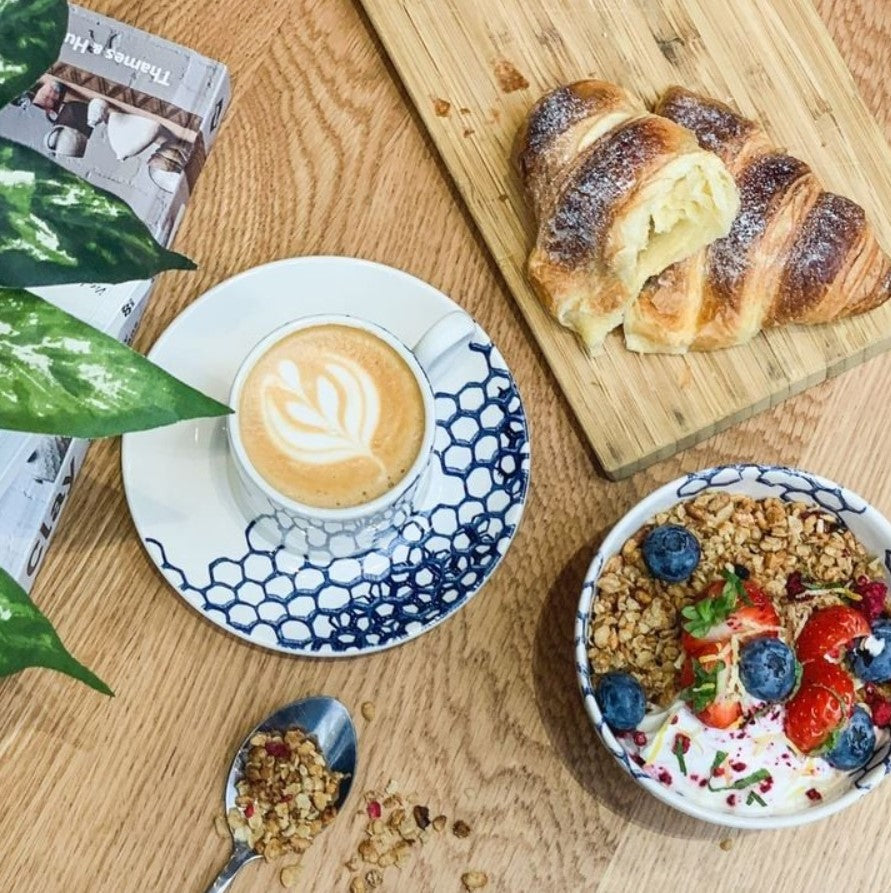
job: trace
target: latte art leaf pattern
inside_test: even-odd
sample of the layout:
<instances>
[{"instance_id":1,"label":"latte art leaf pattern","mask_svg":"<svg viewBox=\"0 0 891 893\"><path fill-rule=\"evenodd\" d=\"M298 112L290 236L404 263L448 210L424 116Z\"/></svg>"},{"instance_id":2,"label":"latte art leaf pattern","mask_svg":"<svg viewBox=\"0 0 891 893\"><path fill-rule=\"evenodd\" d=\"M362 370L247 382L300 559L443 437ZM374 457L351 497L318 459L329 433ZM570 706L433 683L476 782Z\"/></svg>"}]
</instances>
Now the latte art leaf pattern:
<instances>
[{"instance_id":1,"label":"latte art leaf pattern","mask_svg":"<svg viewBox=\"0 0 891 893\"><path fill-rule=\"evenodd\" d=\"M263 383L262 400L270 434L284 454L302 463L324 465L360 458L367 458L380 464L373 450L373 441L380 417L380 397L370 376L361 366L344 357L331 356L313 383L305 383L296 363L288 359L278 362L274 373L267 376Z\"/></svg>"}]
</instances>

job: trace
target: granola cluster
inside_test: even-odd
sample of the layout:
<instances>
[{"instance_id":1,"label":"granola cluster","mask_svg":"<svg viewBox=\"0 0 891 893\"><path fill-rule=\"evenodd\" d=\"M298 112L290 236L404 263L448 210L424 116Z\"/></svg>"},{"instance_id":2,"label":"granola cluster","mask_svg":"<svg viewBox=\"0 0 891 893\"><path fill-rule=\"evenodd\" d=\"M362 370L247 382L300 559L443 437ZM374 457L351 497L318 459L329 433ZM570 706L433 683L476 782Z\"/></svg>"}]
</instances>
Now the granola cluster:
<instances>
[{"instance_id":1,"label":"granola cluster","mask_svg":"<svg viewBox=\"0 0 891 893\"><path fill-rule=\"evenodd\" d=\"M334 819L342 774L330 770L317 744L298 727L279 732L259 732L252 737L242 776L237 783L236 807L229 810L226 819L235 839L244 842L270 862L290 853L300 855L306 851L319 832Z\"/></svg>"},{"instance_id":2,"label":"granola cluster","mask_svg":"<svg viewBox=\"0 0 891 893\"><path fill-rule=\"evenodd\" d=\"M638 530L606 564L600 577L589 632L589 659L596 675L615 669L627 670L640 681L650 700L663 706L671 702L678 692L677 667L680 657L681 609L699 597L724 569L745 569L774 600L791 642L814 608L842 602L840 594L810 589L793 597L787 594L787 581L794 572L815 583L843 585L862 575L874 579L882 576L878 560L871 558L864 547L836 517L810 504L770 498L762 499L722 491L705 493L691 501L678 503ZM701 561L689 581L670 585L654 578L645 567L641 549L643 541L654 525L681 524L695 534L701 545Z\"/></svg>"},{"instance_id":3,"label":"granola cluster","mask_svg":"<svg viewBox=\"0 0 891 893\"><path fill-rule=\"evenodd\" d=\"M398 792L392 780L383 791L370 790L365 792L362 814L366 820L363 836L356 853L345 865L352 875L349 884L349 893L368 893L381 887L385 881L385 870L391 867L402 868L433 834L441 834L449 823L445 814L432 815L429 806L419 803L414 795L407 796ZM483 889L488 883L488 875L479 871L466 871L460 879L466 890ZM451 825L452 834L462 840L471 835L471 827L460 818Z\"/></svg>"}]
</instances>

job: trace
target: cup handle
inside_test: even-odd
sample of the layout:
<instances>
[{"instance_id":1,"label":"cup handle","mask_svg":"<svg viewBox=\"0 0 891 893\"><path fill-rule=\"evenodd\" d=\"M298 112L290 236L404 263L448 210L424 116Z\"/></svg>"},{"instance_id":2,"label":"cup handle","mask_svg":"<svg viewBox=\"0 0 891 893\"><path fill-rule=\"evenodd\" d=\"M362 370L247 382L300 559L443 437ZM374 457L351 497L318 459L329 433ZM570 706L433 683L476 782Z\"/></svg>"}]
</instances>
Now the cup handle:
<instances>
[{"instance_id":1,"label":"cup handle","mask_svg":"<svg viewBox=\"0 0 891 893\"><path fill-rule=\"evenodd\" d=\"M419 363L432 379L434 369L456 350L466 345L474 333L476 325L473 319L464 311L453 311L434 324L420 339L415 346L413 352Z\"/></svg>"}]
</instances>

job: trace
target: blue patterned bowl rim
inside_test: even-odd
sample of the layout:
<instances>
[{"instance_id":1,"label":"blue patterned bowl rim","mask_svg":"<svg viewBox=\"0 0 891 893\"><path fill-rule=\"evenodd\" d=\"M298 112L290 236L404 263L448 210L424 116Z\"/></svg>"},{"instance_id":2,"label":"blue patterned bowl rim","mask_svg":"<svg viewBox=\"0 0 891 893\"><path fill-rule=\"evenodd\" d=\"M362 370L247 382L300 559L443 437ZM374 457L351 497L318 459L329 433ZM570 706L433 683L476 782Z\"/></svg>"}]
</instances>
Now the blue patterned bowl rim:
<instances>
[{"instance_id":1,"label":"blue patterned bowl rim","mask_svg":"<svg viewBox=\"0 0 891 893\"><path fill-rule=\"evenodd\" d=\"M891 741L881 746L866 767L851 774L851 787L833 799L794 813L759 816L736 815L697 804L642 772L631 760L604 721L594 695L591 670L587 654L587 631L596 593L596 584L605 563L637 529L658 512L680 501L690 500L706 490L746 490L746 486L775 489L774 495L787 500L794 498L813 503L829 510L852 528L859 527L853 531L860 539L864 530L870 531L875 542L881 542L887 581L891 583L891 522L859 495L828 479L793 467L740 463L713 467L689 473L657 489L629 510L613 527L604 539L588 568L575 620L575 657L579 684L587 713L604 746L631 777L658 800L688 815L713 824L755 830L799 826L827 817L851 805L879 785L891 771Z\"/></svg>"}]
</instances>

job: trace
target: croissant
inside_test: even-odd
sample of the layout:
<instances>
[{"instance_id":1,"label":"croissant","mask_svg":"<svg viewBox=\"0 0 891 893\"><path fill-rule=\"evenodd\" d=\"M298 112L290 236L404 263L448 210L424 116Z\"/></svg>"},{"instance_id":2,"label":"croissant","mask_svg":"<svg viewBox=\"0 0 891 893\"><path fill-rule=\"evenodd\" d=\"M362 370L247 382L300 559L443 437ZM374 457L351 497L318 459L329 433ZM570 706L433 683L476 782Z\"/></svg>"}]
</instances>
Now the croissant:
<instances>
[{"instance_id":1,"label":"croissant","mask_svg":"<svg viewBox=\"0 0 891 893\"><path fill-rule=\"evenodd\" d=\"M650 114L640 102L615 85L587 79L544 95L531 111L518 137L516 161L538 223L537 237L528 262L528 273L543 305L560 323L577 332L591 353L597 351L607 334L622 323L626 310L649 278L728 232L740 204L733 178L717 155L700 147L692 133L667 117Z\"/></svg>"},{"instance_id":2,"label":"croissant","mask_svg":"<svg viewBox=\"0 0 891 893\"><path fill-rule=\"evenodd\" d=\"M635 304L626 313L624 323L626 347L639 352L683 353L689 350L710 350L745 343L763 328L791 323L807 324L824 323L875 308L891 296L891 265L879 246L860 206L841 196L826 192L810 168L803 162L772 147L762 128L722 103L674 86L661 97L655 111L692 131L702 147L718 153L735 178L741 198L741 207L728 235L669 268L646 284Z\"/></svg>"}]
</instances>

